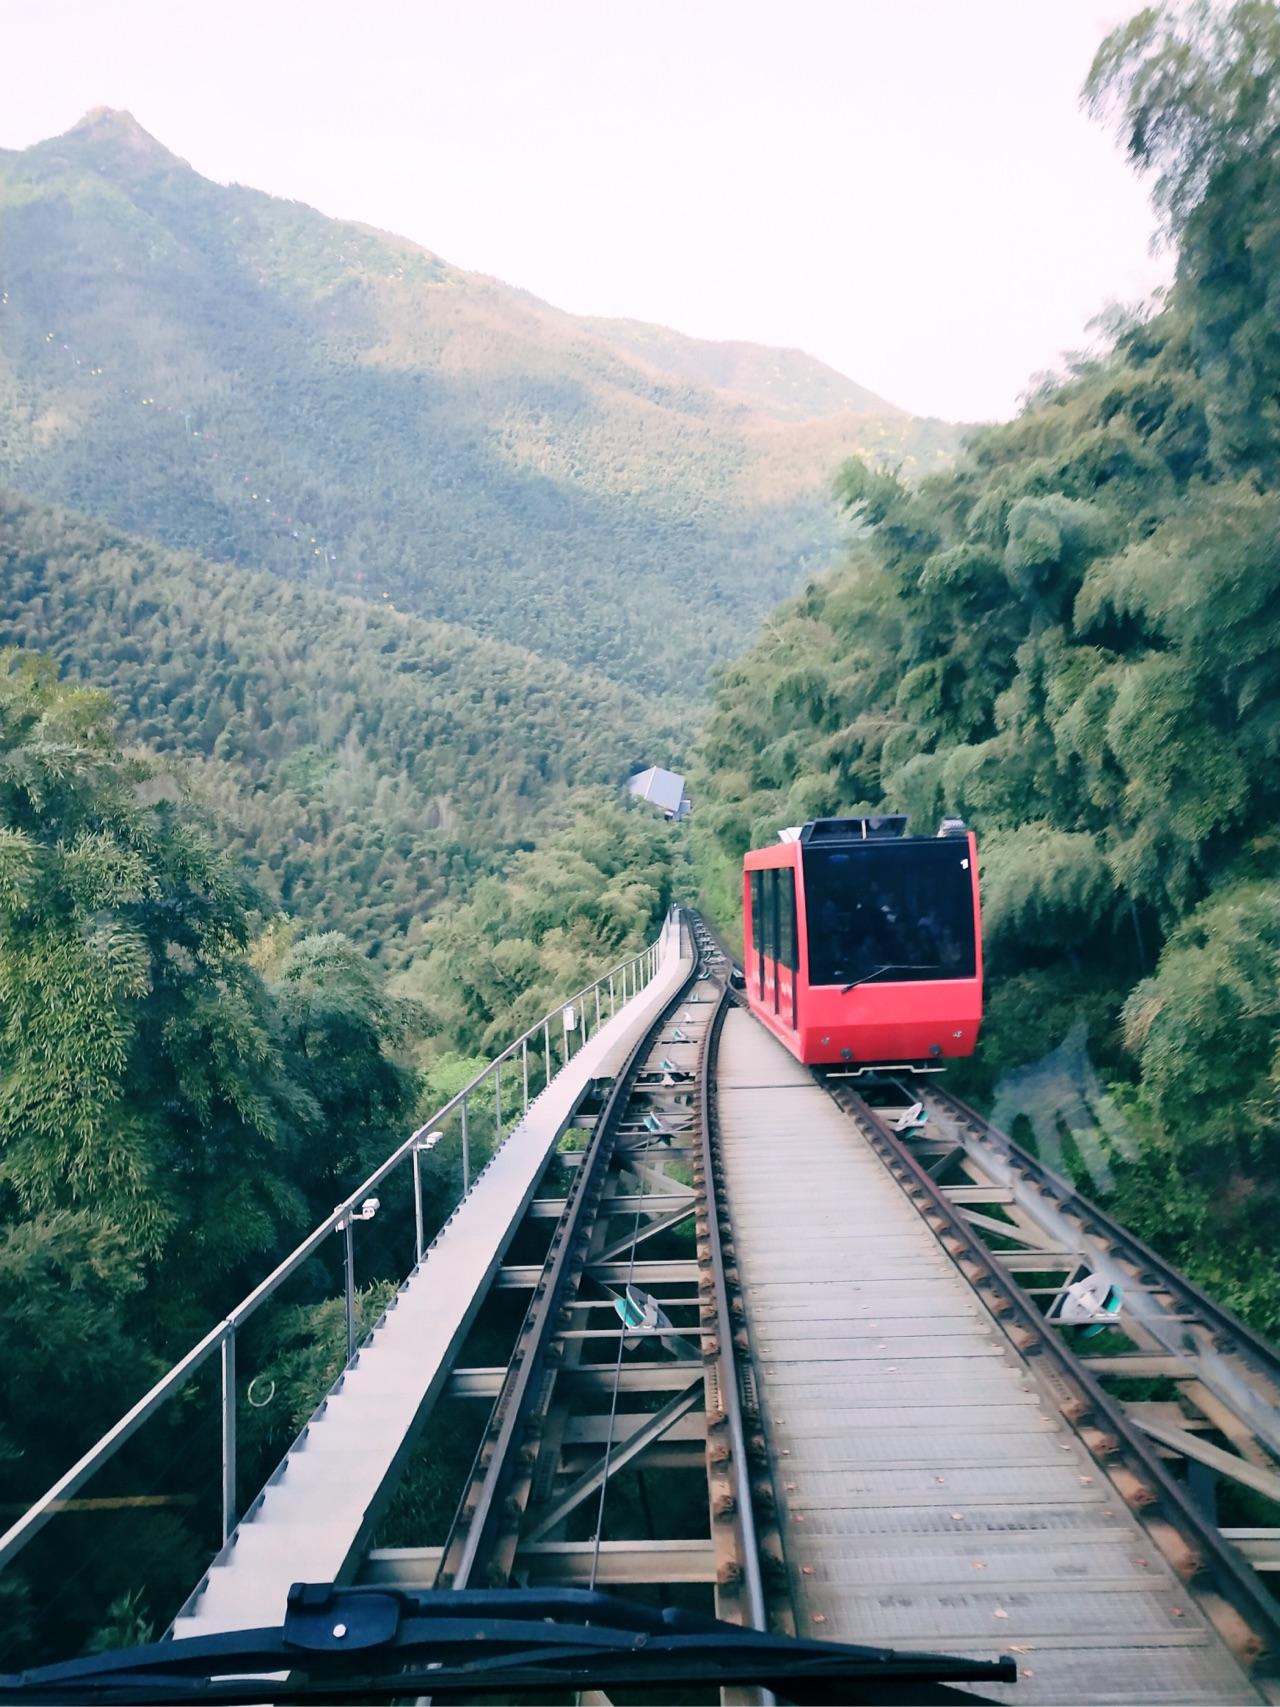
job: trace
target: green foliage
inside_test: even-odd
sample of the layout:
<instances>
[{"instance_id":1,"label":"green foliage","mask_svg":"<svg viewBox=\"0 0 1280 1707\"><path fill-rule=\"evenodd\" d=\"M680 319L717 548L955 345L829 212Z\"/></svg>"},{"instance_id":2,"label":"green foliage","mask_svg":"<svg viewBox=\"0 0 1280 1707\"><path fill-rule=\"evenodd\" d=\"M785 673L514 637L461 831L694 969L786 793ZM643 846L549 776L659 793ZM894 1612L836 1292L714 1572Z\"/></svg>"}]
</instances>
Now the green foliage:
<instances>
[{"instance_id":1,"label":"green foliage","mask_svg":"<svg viewBox=\"0 0 1280 1707\"><path fill-rule=\"evenodd\" d=\"M1225 166L1273 147L1280 120L1280 15L1270 0L1236 0L1225 7L1197 0L1188 6L1150 6L1108 36L1094 58L1084 95L1095 115L1110 117L1136 168L1156 174L1155 197L1175 235L1181 232Z\"/></svg>"},{"instance_id":2,"label":"green foliage","mask_svg":"<svg viewBox=\"0 0 1280 1707\"><path fill-rule=\"evenodd\" d=\"M73 1460L87 1422L112 1423L120 1392L144 1390L156 1366L126 1328L126 1309L143 1285L144 1265L124 1232L92 1210L61 1210L7 1221L0 1229L0 1318L9 1378L0 1450L3 1484L39 1490L34 1484L51 1462L60 1469Z\"/></svg>"},{"instance_id":3,"label":"green foliage","mask_svg":"<svg viewBox=\"0 0 1280 1707\"><path fill-rule=\"evenodd\" d=\"M224 845L247 864L269 910L284 910L318 930L341 929L393 967L409 960L432 909L564 819L569 789L591 782L620 782L631 769L671 750L670 720L634 691L461 630L150 547L66 514L12 499L0 504L0 641L50 653L63 671L111 691L122 709L128 738L166 756L215 813ZM0 841L0 891L23 880L26 855L21 841ZM125 976L124 944L103 944ZM150 789L169 787L163 772L153 771Z\"/></svg>"},{"instance_id":4,"label":"green foliage","mask_svg":"<svg viewBox=\"0 0 1280 1707\"><path fill-rule=\"evenodd\" d=\"M280 1065L260 984L238 961L245 939L246 890L231 866L166 802L147 808L136 801L148 767L115 753L105 697L57 687L47 666L0 654L0 811L8 845L9 903L0 916L0 1180L28 1213L87 1204L127 1229L136 1248L155 1256L179 1223L200 1229L236 1190L242 1253L268 1244L299 1207L278 1171L264 1164L262 1184L252 1181L252 1159L286 1153L293 1140L289 1099L275 1084ZM238 1254L221 1238L205 1257L219 1265ZM243 1163L235 1189L224 1178L232 1155Z\"/></svg>"},{"instance_id":5,"label":"green foliage","mask_svg":"<svg viewBox=\"0 0 1280 1707\"><path fill-rule=\"evenodd\" d=\"M1061 830L1042 820L1006 830L994 830L983 851L983 873L987 899L984 909L984 937L989 948L1003 948L1015 953L1019 947L1069 947L1106 920L1116 904L1115 881L1096 839L1086 833Z\"/></svg>"},{"instance_id":6,"label":"green foliage","mask_svg":"<svg viewBox=\"0 0 1280 1707\"><path fill-rule=\"evenodd\" d=\"M487 1059L571 992L651 940L672 899L680 829L603 792L583 795L571 823L539 848L516 855L503 879L482 879L469 902L435 918L426 931L426 951L396 984L421 1004L437 1043Z\"/></svg>"},{"instance_id":7,"label":"green foliage","mask_svg":"<svg viewBox=\"0 0 1280 1707\"><path fill-rule=\"evenodd\" d=\"M387 996L378 970L341 934L304 937L286 952L271 988L282 1040L295 1076L320 1110L321 1133L308 1144L308 1170L313 1197L340 1198L353 1180L376 1164L403 1135L417 1095L416 1077L391 1051L404 1043L417 1017L411 1004Z\"/></svg>"},{"instance_id":8,"label":"green foliage","mask_svg":"<svg viewBox=\"0 0 1280 1707\"><path fill-rule=\"evenodd\" d=\"M1280 1132L1276 1123L1275 1089L1280 1083L1280 881L1247 880L1223 885L1182 921L1166 943L1155 975L1134 988L1124 1007L1125 1041L1138 1059L1149 1104L1169 1128L1218 1133L1222 1149L1234 1146L1237 1166L1273 1178L1280 1160Z\"/></svg>"},{"instance_id":9,"label":"green foliage","mask_svg":"<svg viewBox=\"0 0 1280 1707\"><path fill-rule=\"evenodd\" d=\"M1117 992L1098 977L1097 969L1081 956L1073 966L1069 957L1053 958L1047 966L1017 969L988 978L982 1039L977 1055L949 1070L946 1083L967 1099L990 1109L1003 1076L1052 1053L1083 1022L1090 1057L1101 1072L1118 1076L1129 1070L1121 1043ZM1026 1131L1012 1136L1035 1150L1032 1124L1020 1117ZM1126 958L1137 961L1132 950Z\"/></svg>"},{"instance_id":10,"label":"green foliage","mask_svg":"<svg viewBox=\"0 0 1280 1707\"><path fill-rule=\"evenodd\" d=\"M566 797L568 822L540 848L515 856L506 882L484 879L471 902L446 904L426 929L424 951L393 994L380 967L343 936L277 917L251 938L262 905L229 854L214 847L196 805L158 759L117 746L109 697L59 680L49 661L16 650L0 651L0 1340L11 1396L0 1435L0 1491L11 1504L35 1498L244 1291L413 1127L470 1081L499 1046L569 992L651 940L671 896L681 832L608 789ZM0 1603L0 1640L28 1658L82 1642L104 1645L167 1619L203 1565L216 1459L216 1414L192 1387L158 1413L103 1477L126 1496L123 1505L68 1515L49 1548L33 1545ZM258 1486L343 1365L346 1331L335 1251L320 1251L239 1337L241 1474ZM393 1189L360 1243L361 1331L386 1307L411 1245L407 1200ZM461 1187L457 1123L423 1169L429 1231L443 1222ZM478 1171L498 1138L492 1085L472 1099L471 1164ZM73 1592L63 1583L66 1547L82 1557ZM515 1093L508 1079L503 1125L511 1120ZM133 1510L139 1492L163 1503Z\"/></svg>"},{"instance_id":11,"label":"green foliage","mask_svg":"<svg viewBox=\"0 0 1280 1707\"><path fill-rule=\"evenodd\" d=\"M962 813L980 832L989 987L982 1055L958 1075L975 1096L991 1096L1000 1075L1049 1053L1084 1018L1094 1063L1131 1087L1126 1101L1136 1152L1115 1159L1118 1203L1152 1238L1264 1327L1275 1328L1280 1292L1258 1273L1274 1274L1274 1179L1280 1170L1277 839L1280 834L1280 412L1280 131L1280 15L1270 3L1145 12L1103 45L1089 85L1093 104L1118 113L1134 160L1158 173L1158 198L1181 245L1176 288L1159 312L1113 320L1114 349L1039 389L1016 421L975 434L957 464L912 488L865 465L846 470L839 492L860 528L846 563L775 615L747 657L721 672L702 748L693 838L703 890L727 925L740 907L734 871L744 849L808 815L880 807L909 810L926 833L944 812Z\"/></svg>"},{"instance_id":12,"label":"green foliage","mask_svg":"<svg viewBox=\"0 0 1280 1707\"><path fill-rule=\"evenodd\" d=\"M145 1613L145 1591L138 1586L119 1595L109 1605L106 1621L87 1642L85 1649L86 1654L106 1653L123 1648L142 1645L152 1642L157 1637L153 1622Z\"/></svg>"},{"instance_id":13,"label":"green foliage","mask_svg":"<svg viewBox=\"0 0 1280 1707\"><path fill-rule=\"evenodd\" d=\"M196 811L153 760L119 750L107 696L60 681L46 659L0 651L0 1349L8 1397L0 1439L0 1493L7 1504L28 1503L56 1479L261 1274L262 1266L357 1182L352 1173L402 1135L419 1087L403 1055L415 1010L385 992L382 973L344 938L277 927L257 949L271 984L246 956L255 897L232 860L209 841ZM190 1485L217 1464L208 1411L189 1388L149 1423L106 1477L122 1476L123 1505L62 1517L31 1549L0 1604L0 1644L29 1643L42 1653L167 1618L207 1558ZM334 1287L322 1260L301 1276L313 1300ZM131 1496L155 1492L177 1504L135 1515ZM332 1355L324 1316L313 1323L314 1359ZM130 1595L143 1580L156 1591L145 1607Z\"/></svg>"},{"instance_id":14,"label":"green foliage","mask_svg":"<svg viewBox=\"0 0 1280 1707\"><path fill-rule=\"evenodd\" d=\"M1191 344L1205 386L1210 447L1220 469L1249 470L1272 486L1280 469L1280 195L1280 14L1271 0L1237 0L1221 6L1200 0L1190 6L1150 8L1113 33L1098 52L1085 93L1094 110L1111 116L1134 164L1155 176L1155 195L1171 235L1181 239L1177 289L1191 316Z\"/></svg>"}]
</instances>

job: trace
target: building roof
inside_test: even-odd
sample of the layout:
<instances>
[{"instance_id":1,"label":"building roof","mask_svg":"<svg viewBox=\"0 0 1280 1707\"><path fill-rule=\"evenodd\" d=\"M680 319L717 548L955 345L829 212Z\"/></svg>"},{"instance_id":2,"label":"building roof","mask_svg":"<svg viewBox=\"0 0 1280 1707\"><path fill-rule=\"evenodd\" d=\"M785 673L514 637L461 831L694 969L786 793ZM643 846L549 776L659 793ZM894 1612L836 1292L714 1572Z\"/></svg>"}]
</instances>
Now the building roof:
<instances>
[{"instance_id":1,"label":"building roof","mask_svg":"<svg viewBox=\"0 0 1280 1707\"><path fill-rule=\"evenodd\" d=\"M685 780L683 776L654 765L630 777L627 788L634 798L641 799L667 812L676 813L679 809L684 797Z\"/></svg>"}]
</instances>

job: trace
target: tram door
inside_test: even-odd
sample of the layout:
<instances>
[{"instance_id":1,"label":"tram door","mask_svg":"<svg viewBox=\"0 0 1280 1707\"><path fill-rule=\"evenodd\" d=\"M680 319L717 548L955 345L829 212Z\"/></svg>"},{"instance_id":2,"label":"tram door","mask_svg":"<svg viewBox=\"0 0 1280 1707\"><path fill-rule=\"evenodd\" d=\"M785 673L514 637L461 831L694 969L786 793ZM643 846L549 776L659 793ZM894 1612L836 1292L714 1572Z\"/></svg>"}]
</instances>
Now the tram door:
<instances>
[{"instance_id":1,"label":"tram door","mask_svg":"<svg viewBox=\"0 0 1280 1707\"><path fill-rule=\"evenodd\" d=\"M775 867L751 872L751 939L755 950L754 965L747 969L753 1001L781 1027L792 1032L798 1031L798 946L795 874L793 867Z\"/></svg>"}]
</instances>

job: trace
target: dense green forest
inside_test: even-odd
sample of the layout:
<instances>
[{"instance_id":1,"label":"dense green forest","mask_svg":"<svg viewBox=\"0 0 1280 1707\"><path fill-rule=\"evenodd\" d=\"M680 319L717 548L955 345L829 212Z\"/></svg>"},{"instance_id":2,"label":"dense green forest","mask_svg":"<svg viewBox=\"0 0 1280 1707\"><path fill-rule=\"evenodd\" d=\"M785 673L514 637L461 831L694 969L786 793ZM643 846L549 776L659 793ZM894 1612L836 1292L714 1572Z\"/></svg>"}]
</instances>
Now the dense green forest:
<instances>
[{"instance_id":1,"label":"dense green forest","mask_svg":"<svg viewBox=\"0 0 1280 1707\"><path fill-rule=\"evenodd\" d=\"M698 884L722 924L732 923L741 851L814 814L891 805L925 829L960 811L980 832L989 984L985 1041L956 1087L988 1104L1080 1028L1110 1106L1106 1189L1122 1217L1263 1330L1280 1332L1280 1118L1280 13L1243 0L1229 9L1143 14L1100 50L1088 96L1150 177L1180 264L1167 301L1111 319L1107 352L1077 359L1009 424L981 431L943 468L948 439L793 352L703 343L633 323L581 322L384 236L200 178L116 114L0 164L0 468L28 493L0 505L0 1343L9 1401L0 1424L0 1501L12 1513L38 1494L397 1140L463 1084L507 1036L651 936L666 905ZM160 1492L153 1516L64 1513L0 1582L0 1648L43 1654L161 1626L207 1560L218 1464L213 1414L197 1390L128 1449L108 1493ZM269 1467L343 1362L334 1253L306 1266L240 1349L278 1397L239 1416L246 1484ZM718 674L689 831L622 803L619 783L633 765L679 754L707 663L822 556L828 460L854 445L867 453L840 476L849 556L767 619L753 648ZM408 1250L402 1203L362 1243L361 1318L371 1319ZM429 1163L429 1214L438 1222L458 1189L457 1151L443 1144ZM168 543L155 546L34 500L55 496Z\"/></svg>"},{"instance_id":2,"label":"dense green forest","mask_svg":"<svg viewBox=\"0 0 1280 1707\"><path fill-rule=\"evenodd\" d=\"M640 694L595 675L452 627L146 545L71 515L0 495L0 645L19 644L51 655L65 674L110 691L119 704L126 738L173 759L181 779L215 809L222 845L242 856L270 912L285 911L317 929L342 929L390 966L405 965L440 899L465 895L477 876L566 821L571 790L592 783L616 784L641 765L673 755L671 721Z\"/></svg>"},{"instance_id":3,"label":"dense green forest","mask_svg":"<svg viewBox=\"0 0 1280 1707\"><path fill-rule=\"evenodd\" d=\"M914 419L796 352L748 348L722 363L717 347L650 328L646 347L549 307L524 292L460 270L407 242L245 188L206 181L121 113L97 112L66 134L20 153L0 151L0 479L33 497L67 504L165 544L466 625L645 688L701 697L709 662L733 656L759 616L827 560L838 535L828 484L838 461L852 450L929 467L954 448L954 429Z\"/></svg>"},{"instance_id":4,"label":"dense green forest","mask_svg":"<svg viewBox=\"0 0 1280 1707\"><path fill-rule=\"evenodd\" d=\"M1117 317L1110 354L1076 361L1011 423L976 434L955 467L916 486L855 461L841 477L842 500L858 531L846 563L771 618L754 650L721 674L704 746L696 830L704 888L722 918L737 911L734 869L743 850L812 815L886 806L908 811L926 834L944 813L961 812L980 833L989 978L988 1020L978 1058L960 1085L989 1100L1003 1072L1048 1054L1084 1019L1096 1068L1112 1082L1132 1138L1111 1160L1121 1215L1261 1328L1280 1331L1280 1279L1275 1238L1280 1189L1280 387L1280 13L1247 0L1226 13L1144 14L1101 48L1087 91L1095 110L1114 119L1137 167L1152 174L1169 237L1180 244L1176 286L1156 312Z\"/></svg>"},{"instance_id":5,"label":"dense green forest","mask_svg":"<svg viewBox=\"0 0 1280 1707\"><path fill-rule=\"evenodd\" d=\"M607 791L579 798L575 816L539 851L516 856L509 884L482 883L471 905L432 925L425 969L390 988L383 973L344 936L277 919L254 935L266 905L232 855L216 846L195 802L177 792L166 761L118 746L110 697L59 679L49 662L13 649L0 653L0 1341L8 1398L0 1433L0 1505L19 1510L46 1487L366 1172L475 1072L472 1055L651 938L672 891L675 831ZM0 1650L65 1650L107 1622L115 1634L167 1619L206 1561L217 1458L214 1415L197 1384L187 1401L168 1408L91 1493L161 1494L161 1506L141 1524L131 1510L59 1517L0 1584ZM241 1405L247 1481L256 1486L340 1368L345 1351L334 1261L313 1260L255 1325L241 1356L280 1390L272 1406ZM365 1317L405 1271L409 1228L403 1203L362 1244ZM437 1224L457 1197L457 1156L444 1150L428 1172L429 1214Z\"/></svg>"}]
</instances>

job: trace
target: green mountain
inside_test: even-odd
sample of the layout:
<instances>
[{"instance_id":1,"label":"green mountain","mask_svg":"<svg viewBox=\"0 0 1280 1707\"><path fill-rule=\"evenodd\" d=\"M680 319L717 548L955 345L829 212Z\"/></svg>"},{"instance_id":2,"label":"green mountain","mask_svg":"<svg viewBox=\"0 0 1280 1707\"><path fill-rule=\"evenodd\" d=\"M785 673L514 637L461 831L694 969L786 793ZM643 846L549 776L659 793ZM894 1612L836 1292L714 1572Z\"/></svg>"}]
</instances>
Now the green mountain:
<instances>
[{"instance_id":1,"label":"green mountain","mask_svg":"<svg viewBox=\"0 0 1280 1707\"><path fill-rule=\"evenodd\" d=\"M579 320L502 283L460 270L412 243L244 188L208 182L120 112L96 111L63 136L0 158L0 479L33 497L73 506L170 546L461 624L646 687L700 696L709 664L733 654L757 618L825 561L837 537L829 484L840 460L856 451L918 472L942 463L955 444L954 429L909 417L797 353L705 344L654 328Z\"/></svg>"},{"instance_id":2,"label":"green mountain","mask_svg":"<svg viewBox=\"0 0 1280 1707\"><path fill-rule=\"evenodd\" d=\"M52 657L66 677L112 693L121 711L123 738L178 761L179 774L217 815L222 844L241 856L267 902L317 929L342 929L393 967L409 959L439 901L468 895L476 878L560 827L573 814L573 792L589 784L619 784L633 768L673 749L669 719L642 696L601 676L448 625L149 545L68 513L0 495L0 646L17 645Z\"/></svg>"},{"instance_id":3,"label":"green mountain","mask_svg":"<svg viewBox=\"0 0 1280 1707\"><path fill-rule=\"evenodd\" d=\"M764 414L780 419L805 420L847 413L869 417L884 424L909 421L907 413L800 350L773 348L745 341L699 340L668 328L631 320L594 317L584 322L603 337L660 370L699 385L730 393ZM917 422L922 434L928 426L945 424Z\"/></svg>"}]
</instances>

